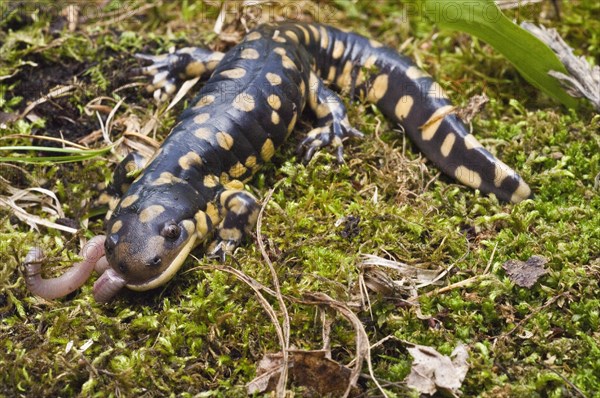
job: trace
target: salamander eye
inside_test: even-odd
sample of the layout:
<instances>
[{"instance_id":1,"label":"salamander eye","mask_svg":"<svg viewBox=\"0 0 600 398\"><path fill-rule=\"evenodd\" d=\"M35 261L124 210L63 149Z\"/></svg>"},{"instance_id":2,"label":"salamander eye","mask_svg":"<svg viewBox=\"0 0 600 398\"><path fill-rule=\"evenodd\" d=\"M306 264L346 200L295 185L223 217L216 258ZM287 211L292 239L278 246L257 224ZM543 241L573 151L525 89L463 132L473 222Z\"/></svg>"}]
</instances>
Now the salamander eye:
<instances>
[{"instance_id":1,"label":"salamander eye","mask_svg":"<svg viewBox=\"0 0 600 398\"><path fill-rule=\"evenodd\" d=\"M171 240L175 240L180 237L181 231L181 227L174 222L169 222L163 226L163 228L161 232L161 236L165 237L167 239Z\"/></svg>"}]
</instances>

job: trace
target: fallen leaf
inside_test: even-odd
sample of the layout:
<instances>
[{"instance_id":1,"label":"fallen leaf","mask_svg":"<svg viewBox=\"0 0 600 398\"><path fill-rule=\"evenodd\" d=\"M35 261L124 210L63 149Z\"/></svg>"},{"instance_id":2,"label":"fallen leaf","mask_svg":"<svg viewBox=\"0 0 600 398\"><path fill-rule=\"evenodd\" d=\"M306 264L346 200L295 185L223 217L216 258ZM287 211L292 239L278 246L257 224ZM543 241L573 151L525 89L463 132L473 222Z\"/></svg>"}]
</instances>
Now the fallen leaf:
<instances>
[{"instance_id":1,"label":"fallen leaf","mask_svg":"<svg viewBox=\"0 0 600 398\"><path fill-rule=\"evenodd\" d=\"M301 350L290 350L288 372L292 383L306 388L304 396L342 396L346 392L352 376L352 369L335 361L330 358L331 354L328 350L315 350L311 351ZM281 353L266 354L258 365L256 378L246 385L249 394L261 393L275 391L283 364L283 357ZM357 395L360 391L354 386L350 396Z\"/></svg>"},{"instance_id":2,"label":"fallen leaf","mask_svg":"<svg viewBox=\"0 0 600 398\"><path fill-rule=\"evenodd\" d=\"M458 117L462 119L465 123L469 124L477 114L479 114L484 107L489 101L489 97L484 93L481 95L476 95L471 97L466 105L457 109L457 113Z\"/></svg>"},{"instance_id":3,"label":"fallen leaf","mask_svg":"<svg viewBox=\"0 0 600 398\"><path fill-rule=\"evenodd\" d=\"M450 357L441 354L431 347L418 345L413 345L407 349L414 359L410 373L405 380L408 387L416 389L419 393L433 395L438 389L447 390L453 393L457 393L462 384L468 370L469 366L467 362L468 358L468 352L465 345L461 344L455 348Z\"/></svg>"},{"instance_id":4,"label":"fallen leaf","mask_svg":"<svg viewBox=\"0 0 600 398\"><path fill-rule=\"evenodd\" d=\"M549 272L543 267L548 261L547 259L541 256L533 256L525 262L518 260L509 260L504 263L502 267L506 271L508 276L512 282L521 287L531 288L537 281L541 277Z\"/></svg>"}]
</instances>

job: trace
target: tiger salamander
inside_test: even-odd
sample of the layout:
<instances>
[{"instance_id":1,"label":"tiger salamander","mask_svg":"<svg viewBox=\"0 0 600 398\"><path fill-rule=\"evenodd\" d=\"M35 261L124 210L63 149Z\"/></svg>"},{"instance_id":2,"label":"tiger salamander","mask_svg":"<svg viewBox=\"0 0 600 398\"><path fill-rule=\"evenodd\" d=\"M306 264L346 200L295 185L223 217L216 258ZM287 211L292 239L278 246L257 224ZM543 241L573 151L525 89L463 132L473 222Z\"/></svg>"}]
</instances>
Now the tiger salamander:
<instances>
[{"instance_id":1,"label":"tiger salamander","mask_svg":"<svg viewBox=\"0 0 600 398\"><path fill-rule=\"evenodd\" d=\"M248 33L243 41L226 53L197 48L184 48L169 54L156 56L137 55L151 64L142 69L145 73L153 76L152 89L157 98L164 99L175 92L178 85L187 79L208 79L189 108L182 113L170 134L147 164L139 156L129 155L117 169L115 186L119 187L120 198L109 212L104 243L105 256L98 261L106 270L93 286L97 301L108 301L123 287L141 291L162 285L172 278L194 246L214 237L209 253L220 256L231 253L251 230L257 218L258 207L256 199L244 189L243 183L249 180L286 140L307 105L317 118L315 126L300 143L304 158L309 160L318 149L328 146L334 149L338 160L342 160L342 142L346 137L363 136L349 124L344 103L329 85L375 104L389 120L402 126L411 140L440 170L467 186L496 195L499 199L516 203L531 196L530 188L514 171L482 147L453 111L453 107L443 89L408 58L388 47L359 35L316 23L265 24ZM127 172L139 168L144 169L134 181L126 181ZM84 253L87 268L99 258L99 253L89 256ZM37 275L37 283L32 276L30 286L44 282Z\"/></svg>"}]
</instances>

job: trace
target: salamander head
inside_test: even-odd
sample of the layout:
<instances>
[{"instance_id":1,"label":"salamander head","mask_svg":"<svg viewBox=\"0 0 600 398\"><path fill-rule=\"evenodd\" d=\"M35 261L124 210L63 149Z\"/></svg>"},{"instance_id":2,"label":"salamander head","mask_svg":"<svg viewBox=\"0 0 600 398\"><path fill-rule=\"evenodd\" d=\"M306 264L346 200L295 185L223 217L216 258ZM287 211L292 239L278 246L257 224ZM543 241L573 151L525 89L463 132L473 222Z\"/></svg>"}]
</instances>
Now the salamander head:
<instances>
[{"instance_id":1,"label":"salamander head","mask_svg":"<svg viewBox=\"0 0 600 398\"><path fill-rule=\"evenodd\" d=\"M171 186L167 189L144 190L143 195L130 194L123 198L112 217L107 224L107 235L105 243L106 256L112 271L107 273L106 280L116 275L122 279L119 288L124 285L133 290L143 291L155 288L165 283L172 278L181 266L189 253L199 241L197 237L195 216L199 211L197 205L202 202L197 193L184 186Z\"/></svg>"},{"instance_id":2,"label":"salamander head","mask_svg":"<svg viewBox=\"0 0 600 398\"><path fill-rule=\"evenodd\" d=\"M135 290L146 290L154 288L163 284L170 279L180 267L195 243L195 223L191 220L179 220L166 216L152 222L141 222L138 214L126 214L119 218L115 223L122 228L107 235L105 246L108 261L113 269L123 275L129 287Z\"/></svg>"}]
</instances>

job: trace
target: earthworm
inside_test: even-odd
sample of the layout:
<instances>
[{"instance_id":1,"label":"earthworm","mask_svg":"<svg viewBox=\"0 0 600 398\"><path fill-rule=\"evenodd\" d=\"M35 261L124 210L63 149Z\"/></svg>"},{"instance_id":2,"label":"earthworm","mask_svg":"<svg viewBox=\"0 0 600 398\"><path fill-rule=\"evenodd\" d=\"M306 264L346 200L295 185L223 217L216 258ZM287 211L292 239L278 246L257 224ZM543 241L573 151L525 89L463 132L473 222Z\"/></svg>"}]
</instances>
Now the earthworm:
<instances>
[{"instance_id":1,"label":"earthworm","mask_svg":"<svg viewBox=\"0 0 600 398\"><path fill-rule=\"evenodd\" d=\"M43 252L41 248L35 247L29 251L24 260L25 278L28 289L33 293L46 299L55 299L67 295L83 285L89 278L97 262L104 257L104 246L105 236L100 235L92 238L88 242L81 250L81 255L84 259L80 262L75 263L69 270L59 277L46 279L42 278L41 273L41 267L43 256Z\"/></svg>"},{"instance_id":2,"label":"earthworm","mask_svg":"<svg viewBox=\"0 0 600 398\"><path fill-rule=\"evenodd\" d=\"M102 274L94 284L93 290L95 298L97 302L105 303L111 300L114 295L125 286L126 282L124 278L116 271L112 268L107 268Z\"/></svg>"}]
</instances>

